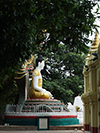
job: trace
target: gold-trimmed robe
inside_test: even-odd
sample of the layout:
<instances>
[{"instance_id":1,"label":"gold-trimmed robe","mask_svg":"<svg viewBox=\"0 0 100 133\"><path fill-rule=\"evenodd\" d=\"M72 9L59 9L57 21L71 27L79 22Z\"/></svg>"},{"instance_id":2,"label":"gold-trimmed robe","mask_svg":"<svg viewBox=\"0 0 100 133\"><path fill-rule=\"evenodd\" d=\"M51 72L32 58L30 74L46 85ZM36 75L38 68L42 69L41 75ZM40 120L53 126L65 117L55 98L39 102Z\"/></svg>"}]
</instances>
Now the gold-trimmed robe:
<instances>
[{"instance_id":1,"label":"gold-trimmed robe","mask_svg":"<svg viewBox=\"0 0 100 133\"><path fill-rule=\"evenodd\" d=\"M31 88L30 91L30 98L33 99L50 99L50 95L47 93L41 93L41 92L34 89L33 84L33 80L34 80L32 76ZM33 72L34 72L34 76L39 76L40 74L40 72L39 71L35 69ZM42 88L42 78L40 79L38 79L38 86Z\"/></svg>"}]
</instances>

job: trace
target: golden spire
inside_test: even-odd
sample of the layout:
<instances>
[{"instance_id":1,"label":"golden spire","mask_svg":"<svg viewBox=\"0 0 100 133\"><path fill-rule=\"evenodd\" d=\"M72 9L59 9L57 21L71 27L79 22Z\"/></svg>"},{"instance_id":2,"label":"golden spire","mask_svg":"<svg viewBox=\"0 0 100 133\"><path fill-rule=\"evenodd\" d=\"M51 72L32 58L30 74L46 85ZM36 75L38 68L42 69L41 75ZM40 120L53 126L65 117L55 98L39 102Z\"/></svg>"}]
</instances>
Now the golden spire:
<instances>
[{"instance_id":1,"label":"golden spire","mask_svg":"<svg viewBox=\"0 0 100 133\"><path fill-rule=\"evenodd\" d=\"M98 46L100 41L99 40L98 33L96 33L94 40L95 41L92 41L91 45L90 50L97 49L98 49Z\"/></svg>"},{"instance_id":2,"label":"golden spire","mask_svg":"<svg viewBox=\"0 0 100 133\"><path fill-rule=\"evenodd\" d=\"M90 53L88 53L87 58L91 57L90 56Z\"/></svg>"}]
</instances>

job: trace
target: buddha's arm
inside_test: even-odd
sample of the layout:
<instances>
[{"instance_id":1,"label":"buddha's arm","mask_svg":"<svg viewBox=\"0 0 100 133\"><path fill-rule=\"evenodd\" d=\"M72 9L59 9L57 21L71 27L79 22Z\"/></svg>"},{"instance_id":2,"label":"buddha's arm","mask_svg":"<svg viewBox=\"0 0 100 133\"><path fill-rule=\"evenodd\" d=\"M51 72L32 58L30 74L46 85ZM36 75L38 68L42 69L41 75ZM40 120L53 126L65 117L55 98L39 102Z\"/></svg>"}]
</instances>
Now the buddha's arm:
<instances>
[{"instance_id":1,"label":"buddha's arm","mask_svg":"<svg viewBox=\"0 0 100 133\"><path fill-rule=\"evenodd\" d=\"M42 92L46 92L44 91L46 90L38 86L38 76L34 76L33 74L33 80L34 78L33 83L33 88L38 91Z\"/></svg>"},{"instance_id":2,"label":"buddha's arm","mask_svg":"<svg viewBox=\"0 0 100 133\"><path fill-rule=\"evenodd\" d=\"M53 100L53 95L48 91L38 86L38 76L34 76L33 74L33 80L34 78L33 83L33 88L36 90L41 92L42 93L48 93Z\"/></svg>"}]
</instances>

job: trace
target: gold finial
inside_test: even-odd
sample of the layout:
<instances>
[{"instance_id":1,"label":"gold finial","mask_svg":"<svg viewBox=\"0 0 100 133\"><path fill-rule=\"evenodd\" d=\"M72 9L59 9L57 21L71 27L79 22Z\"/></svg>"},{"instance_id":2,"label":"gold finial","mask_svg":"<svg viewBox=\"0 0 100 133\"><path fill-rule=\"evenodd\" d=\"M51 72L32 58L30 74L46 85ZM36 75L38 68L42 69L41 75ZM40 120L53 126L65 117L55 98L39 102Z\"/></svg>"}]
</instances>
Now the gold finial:
<instances>
[{"instance_id":1,"label":"gold finial","mask_svg":"<svg viewBox=\"0 0 100 133\"><path fill-rule=\"evenodd\" d=\"M88 65L88 61L90 57L90 53L89 52L85 60L85 65Z\"/></svg>"},{"instance_id":2,"label":"gold finial","mask_svg":"<svg viewBox=\"0 0 100 133\"><path fill-rule=\"evenodd\" d=\"M92 40L91 45L92 46L94 42L94 40Z\"/></svg>"},{"instance_id":3,"label":"gold finial","mask_svg":"<svg viewBox=\"0 0 100 133\"><path fill-rule=\"evenodd\" d=\"M91 57L90 56L90 53L88 53L87 58Z\"/></svg>"},{"instance_id":4,"label":"gold finial","mask_svg":"<svg viewBox=\"0 0 100 133\"><path fill-rule=\"evenodd\" d=\"M98 37L98 33L96 33L94 40L93 42L92 40L91 47L90 49L92 50L95 49L98 49L99 42L100 42Z\"/></svg>"}]
</instances>

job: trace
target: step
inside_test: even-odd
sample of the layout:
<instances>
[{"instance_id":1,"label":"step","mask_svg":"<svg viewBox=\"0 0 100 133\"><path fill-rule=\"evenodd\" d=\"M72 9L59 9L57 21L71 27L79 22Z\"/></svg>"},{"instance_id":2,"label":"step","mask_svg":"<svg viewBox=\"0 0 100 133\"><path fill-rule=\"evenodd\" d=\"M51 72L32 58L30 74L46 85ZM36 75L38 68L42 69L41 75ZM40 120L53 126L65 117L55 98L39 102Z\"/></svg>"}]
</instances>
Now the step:
<instances>
[{"instance_id":1,"label":"step","mask_svg":"<svg viewBox=\"0 0 100 133\"><path fill-rule=\"evenodd\" d=\"M37 130L37 126L21 126L11 125L7 126L3 125L0 125L0 131L25 131L28 130L26 131L32 130L30 131L34 130ZM62 126L50 126L50 130L72 130L76 129L79 130L83 129L83 125L79 124L80 125L76 125Z\"/></svg>"}]
</instances>

